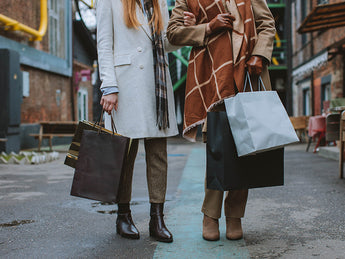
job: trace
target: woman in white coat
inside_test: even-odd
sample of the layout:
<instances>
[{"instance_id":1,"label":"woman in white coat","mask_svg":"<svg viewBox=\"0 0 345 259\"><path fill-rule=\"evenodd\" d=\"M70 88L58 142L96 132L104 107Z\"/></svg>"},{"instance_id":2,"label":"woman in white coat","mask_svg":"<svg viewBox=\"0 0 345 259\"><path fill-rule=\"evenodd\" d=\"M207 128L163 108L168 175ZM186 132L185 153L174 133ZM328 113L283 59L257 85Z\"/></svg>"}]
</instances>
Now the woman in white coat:
<instances>
[{"instance_id":1,"label":"woman in white coat","mask_svg":"<svg viewBox=\"0 0 345 259\"><path fill-rule=\"evenodd\" d=\"M110 113L113 116L118 133L133 139L120 184L118 199L118 215L116 223L117 233L126 238L139 239L139 233L132 220L130 207L133 167L138 148L139 139L144 139L146 157L148 190L151 205L149 229L150 235L158 241L167 242L173 242L172 235L165 225L163 218L163 208L165 199L167 180L167 161L166 138L178 134L175 115L173 93L165 51L170 51L177 48L168 43L165 36L165 31L169 18L166 0L99 0L97 6L97 35L99 70L102 83L101 88L103 93L101 104L106 112L105 123L107 128L111 128L110 121Z\"/></svg>"}]
</instances>

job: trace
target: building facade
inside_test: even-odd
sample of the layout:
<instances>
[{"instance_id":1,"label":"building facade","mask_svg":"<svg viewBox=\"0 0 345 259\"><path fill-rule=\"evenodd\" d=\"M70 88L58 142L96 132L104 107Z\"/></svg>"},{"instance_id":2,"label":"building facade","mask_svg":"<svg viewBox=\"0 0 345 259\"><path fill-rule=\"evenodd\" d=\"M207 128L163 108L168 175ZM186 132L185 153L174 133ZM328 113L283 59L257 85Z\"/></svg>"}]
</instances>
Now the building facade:
<instances>
[{"instance_id":1,"label":"building facade","mask_svg":"<svg viewBox=\"0 0 345 259\"><path fill-rule=\"evenodd\" d=\"M334 0L291 0L291 19L292 27L291 31L292 47L292 86L293 116L310 115L319 115L327 111L332 104L331 100L338 99L342 104L345 91L345 83L344 79L345 69L344 65L345 57L345 28L344 24L345 10L345 5L344 1Z\"/></svg>"},{"instance_id":2,"label":"building facade","mask_svg":"<svg viewBox=\"0 0 345 259\"><path fill-rule=\"evenodd\" d=\"M16 104L9 103L3 107L4 120L1 121L0 138L7 138L7 146L15 145L15 150L37 146L36 140L29 136L29 133L37 133L40 121L68 121L92 118L92 104L93 88L91 78L93 70L93 62L96 58L96 45L92 43L93 39L86 35L89 32L73 19L74 15L73 5L74 1L68 0L42 0L32 1L20 0L16 1L8 0L1 0L0 5L0 50L8 50L19 58L13 69L17 72L9 71L7 75L3 73L2 77L12 77L14 72L19 85L18 90L12 93L20 101ZM11 82L7 85L2 81L0 93L8 99L12 98L7 95L6 88L11 90ZM18 140L13 140L11 127L16 128L16 135L20 135L20 145L18 148ZM40 37L31 33L31 29L41 32ZM16 117L19 111L19 119L11 123L11 118ZM11 56L7 61L13 63ZM3 147L2 150L12 149ZM0 60L4 57L0 55Z\"/></svg>"}]
</instances>

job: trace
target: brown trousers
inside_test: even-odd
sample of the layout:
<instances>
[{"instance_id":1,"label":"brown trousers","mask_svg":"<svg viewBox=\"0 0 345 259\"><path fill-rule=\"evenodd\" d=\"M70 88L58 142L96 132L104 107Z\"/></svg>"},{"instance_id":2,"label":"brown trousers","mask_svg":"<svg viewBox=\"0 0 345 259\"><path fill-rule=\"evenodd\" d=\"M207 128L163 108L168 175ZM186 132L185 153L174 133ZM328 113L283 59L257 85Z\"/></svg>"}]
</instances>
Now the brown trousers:
<instances>
[{"instance_id":1,"label":"brown trousers","mask_svg":"<svg viewBox=\"0 0 345 259\"><path fill-rule=\"evenodd\" d=\"M146 162L146 172L149 196L150 203L164 203L165 199L167 182L167 143L166 138L152 138L148 139L144 139L145 152ZM138 139L133 139L129 152L124 165L122 177L120 181L118 196L118 203L129 203L131 200L132 187L132 183L134 164L138 149L139 141Z\"/></svg>"}]
</instances>

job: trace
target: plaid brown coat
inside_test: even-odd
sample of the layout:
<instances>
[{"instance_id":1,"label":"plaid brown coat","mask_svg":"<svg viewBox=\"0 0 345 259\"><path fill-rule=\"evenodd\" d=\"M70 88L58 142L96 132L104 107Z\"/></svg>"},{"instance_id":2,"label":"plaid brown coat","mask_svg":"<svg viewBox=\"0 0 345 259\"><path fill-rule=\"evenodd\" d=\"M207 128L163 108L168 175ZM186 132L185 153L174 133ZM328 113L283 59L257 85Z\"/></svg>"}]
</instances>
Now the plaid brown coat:
<instances>
[{"instance_id":1,"label":"plaid brown coat","mask_svg":"<svg viewBox=\"0 0 345 259\"><path fill-rule=\"evenodd\" d=\"M191 140L195 139L197 125L204 123L206 117L206 113L225 98L235 94L234 85L235 81L237 86L241 90L243 86L245 61L252 55L264 56L267 60L271 60L271 56L275 31L274 20L268 8L265 0L233 0L229 1L221 0L177 0L168 28L167 35L169 40L176 45L190 45L194 46L191 54L187 78L184 129L184 136ZM215 35L210 38L205 37L206 24L220 12L229 12L236 17L233 33L226 33ZM191 11L196 15L197 21L197 26L185 27L183 24L183 11ZM267 88L270 88L269 75L266 67L262 76ZM252 5L253 13L250 9ZM254 15L255 25L253 22Z\"/></svg>"}]
</instances>

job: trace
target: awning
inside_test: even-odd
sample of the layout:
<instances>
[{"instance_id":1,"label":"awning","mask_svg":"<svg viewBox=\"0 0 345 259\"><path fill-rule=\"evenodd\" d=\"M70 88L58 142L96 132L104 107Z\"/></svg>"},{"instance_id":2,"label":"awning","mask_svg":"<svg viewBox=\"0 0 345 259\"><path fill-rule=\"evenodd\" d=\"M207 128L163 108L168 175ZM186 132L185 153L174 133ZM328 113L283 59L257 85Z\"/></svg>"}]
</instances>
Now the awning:
<instances>
[{"instance_id":1,"label":"awning","mask_svg":"<svg viewBox=\"0 0 345 259\"><path fill-rule=\"evenodd\" d=\"M322 66L327 63L328 59L328 53L329 52L325 51L324 52L312 58L312 59L305 63L299 66L292 71L292 76L296 78L310 73L314 70L321 67Z\"/></svg>"},{"instance_id":2,"label":"awning","mask_svg":"<svg viewBox=\"0 0 345 259\"><path fill-rule=\"evenodd\" d=\"M343 26L345 26L345 1L340 3L328 4L320 5L314 8L305 19L301 25L298 30L299 33L304 33L322 30Z\"/></svg>"}]
</instances>

